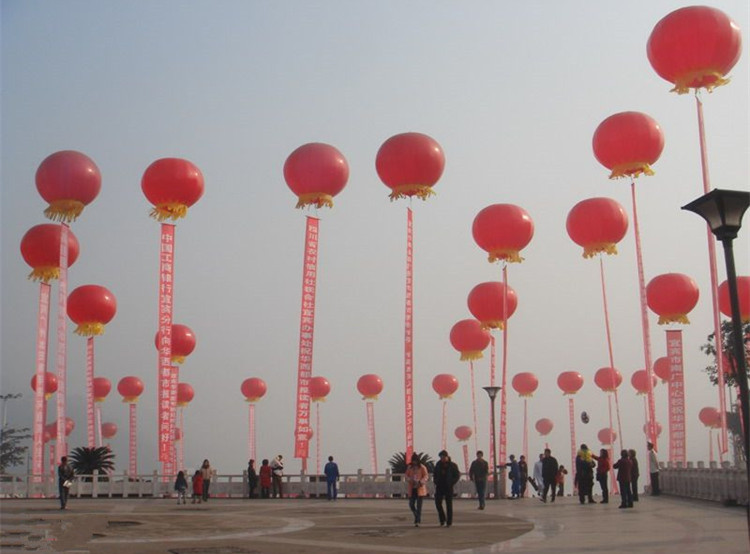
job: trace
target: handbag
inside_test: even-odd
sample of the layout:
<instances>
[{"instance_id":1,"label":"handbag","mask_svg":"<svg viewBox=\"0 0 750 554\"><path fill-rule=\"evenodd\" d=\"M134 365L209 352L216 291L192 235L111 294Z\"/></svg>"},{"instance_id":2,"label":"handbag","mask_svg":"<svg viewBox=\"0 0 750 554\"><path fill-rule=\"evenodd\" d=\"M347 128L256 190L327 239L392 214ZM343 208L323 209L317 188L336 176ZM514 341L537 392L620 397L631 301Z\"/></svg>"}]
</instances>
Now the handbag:
<instances>
[{"instance_id":1,"label":"handbag","mask_svg":"<svg viewBox=\"0 0 750 554\"><path fill-rule=\"evenodd\" d=\"M72 486L73 482L74 481L67 479L69 480L64 481L62 485L65 488L69 488Z\"/></svg>"}]
</instances>

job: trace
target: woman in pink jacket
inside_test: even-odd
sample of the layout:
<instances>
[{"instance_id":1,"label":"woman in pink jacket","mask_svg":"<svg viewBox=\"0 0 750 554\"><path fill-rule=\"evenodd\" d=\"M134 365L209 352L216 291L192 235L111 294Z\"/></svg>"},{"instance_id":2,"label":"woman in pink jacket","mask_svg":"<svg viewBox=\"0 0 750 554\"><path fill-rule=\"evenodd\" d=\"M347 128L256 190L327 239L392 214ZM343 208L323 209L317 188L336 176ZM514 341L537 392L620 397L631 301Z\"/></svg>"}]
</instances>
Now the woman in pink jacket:
<instances>
[{"instance_id":1,"label":"woman in pink jacket","mask_svg":"<svg viewBox=\"0 0 750 554\"><path fill-rule=\"evenodd\" d=\"M408 488L409 502L410 509L414 515L414 526L418 527L421 522L421 514L423 498L427 495L427 491L426 484L429 478L427 469L421 462L417 453L413 453L411 457L411 462L407 468L405 476Z\"/></svg>"}]
</instances>

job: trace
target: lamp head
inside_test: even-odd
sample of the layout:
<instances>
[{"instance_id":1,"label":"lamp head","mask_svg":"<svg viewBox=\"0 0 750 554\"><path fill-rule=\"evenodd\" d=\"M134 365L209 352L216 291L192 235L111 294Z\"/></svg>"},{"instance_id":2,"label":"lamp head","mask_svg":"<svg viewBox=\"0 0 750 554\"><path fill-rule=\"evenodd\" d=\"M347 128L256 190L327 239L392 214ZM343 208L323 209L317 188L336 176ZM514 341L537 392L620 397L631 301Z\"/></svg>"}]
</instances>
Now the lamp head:
<instances>
[{"instance_id":1,"label":"lamp head","mask_svg":"<svg viewBox=\"0 0 750 554\"><path fill-rule=\"evenodd\" d=\"M750 203L750 192L733 190L715 189L681 208L693 212L703 217L718 240L732 239L736 238L742 222L742 218Z\"/></svg>"},{"instance_id":2,"label":"lamp head","mask_svg":"<svg viewBox=\"0 0 750 554\"><path fill-rule=\"evenodd\" d=\"M497 394L501 389L501 387L497 386L484 386L486 387L482 387L488 394L490 399L493 400L496 398Z\"/></svg>"}]
</instances>

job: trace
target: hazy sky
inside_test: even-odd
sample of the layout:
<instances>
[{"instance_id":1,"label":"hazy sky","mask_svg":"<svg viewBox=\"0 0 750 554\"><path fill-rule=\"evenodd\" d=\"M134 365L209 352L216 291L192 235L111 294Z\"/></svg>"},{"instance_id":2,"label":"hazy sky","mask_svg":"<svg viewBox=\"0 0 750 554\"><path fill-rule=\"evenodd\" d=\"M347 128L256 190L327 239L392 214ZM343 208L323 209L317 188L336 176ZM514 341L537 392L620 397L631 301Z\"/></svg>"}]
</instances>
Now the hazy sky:
<instances>
[{"instance_id":1,"label":"hazy sky","mask_svg":"<svg viewBox=\"0 0 750 554\"><path fill-rule=\"evenodd\" d=\"M268 394L257 406L258 458L284 454L292 472L294 407L305 216L282 178L283 161L301 143L332 143L347 157L351 171L348 185L321 217L314 373L329 378L333 390L321 408L322 455L334 454L344 473L369 469L365 406L355 387L361 374L378 373L386 386L375 407L380 468L394 452L403 450L403 350L406 201L391 202L373 167L377 148L393 134L414 130L433 136L444 148L447 169L428 202L413 201L415 237L415 447L434 455L440 450L441 404L430 383L437 373L453 373L461 384L448 407L449 451L461 459L453 428L472 424L469 370L447 340L453 323L470 316L465 300L473 285L502 276L471 238L473 217L489 203L514 203L529 211L537 229L521 264L509 265L509 282L520 298L509 328L509 379L522 370L536 373L541 387L529 402L530 452L544 446L532 424L543 416L556 422L548 441L560 460L569 464L567 402L555 384L559 372L577 369L587 380L575 403L592 416L589 425L578 424L578 440L598 447L597 430L608 426L606 396L592 383L596 369L609 365L603 319L598 262L584 259L565 231L567 213L579 200L608 195L625 206L632 219L629 183L611 180L592 154L591 138L599 122L616 112L645 111L661 124L667 142L654 176L638 179L637 190L646 280L665 272L685 272L698 282L702 296L684 333L689 460L708 460L707 432L696 418L701 407L717 405L717 393L701 370L710 362L698 349L712 329L705 225L679 207L703 194L694 97L676 95L648 64L645 44L656 22L684 2L636 0L632 2L256 1L2 1L2 392L24 392L24 399L8 402L9 423L30 427L38 289L18 251L21 238L30 227L46 221L33 178L40 161L57 150L76 149L93 158L103 174L102 192L71 227L81 243L81 257L69 272L70 288L89 283L107 286L118 299L118 314L96 342L96 372L115 383L128 374L142 378L147 388L137 408L140 424L139 469L156 469L156 349L158 224L148 217L150 206L139 188L144 169L158 157L184 157L198 165L205 176L205 195L176 226L175 322L192 327L199 345L181 369L181 379L192 384L197 394L186 412L186 466L193 467L208 456L221 473L239 473L246 466L247 406L240 392L241 381L254 375L268 382ZM746 43L729 85L703 95L712 187L748 189L748 36L750 8L745 0L711 2L739 23ZM645 450L643 404L630 385L630 375L644 366L632 224L616 255L605 260L616 366L625 378L620 395L625 445ZM77 422L70 446L85 444L85 340L71 333L68 341L69 413ZM121 429L112 443L119 470L127 467L127 410L115 390L103 406L104 418ZM509 454L521 452L522 402L509 390ZM738 274L749 274L749 220L736 245ZM489 401L479 389L480 445L487 450ZM653 359L665 355L664 330L650 313ZM667 428L665 386L655 389L659 421ZM489 358L476 363L477 387L489 384Z\"/></svg>"}]
</instances>

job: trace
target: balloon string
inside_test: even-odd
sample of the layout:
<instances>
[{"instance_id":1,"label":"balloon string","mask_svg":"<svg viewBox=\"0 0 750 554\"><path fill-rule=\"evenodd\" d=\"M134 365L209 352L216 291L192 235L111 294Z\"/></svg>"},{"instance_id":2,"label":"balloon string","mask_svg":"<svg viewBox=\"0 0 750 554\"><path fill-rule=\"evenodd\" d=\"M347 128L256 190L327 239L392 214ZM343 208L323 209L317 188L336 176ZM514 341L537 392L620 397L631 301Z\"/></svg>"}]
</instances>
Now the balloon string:
<instances>
[{"instance_id":1,"label":"balloon string","mask_svg":"<svg viewBox=\"0 0 750 554\"><path fill-rule=\"evenodd\" d=\"M470 380L472 403L473 413L474 435L474 439L475 451L479 450L478 449L478 435L477 412L476 398L475 383L475 374L474 370L473 361L470 361Z\"/></svg>"},{"instance_id":2,"label":"balloon string","mask_svg":"<svg viewBox=\"0 0 750 554\"><path fill-rule=\"evenodd\" d=\"M599 255L600 267L600 275L602 295L606 334L610 366L614 370L616 366L614 362L613 348L611 334L605 276L603 261L603 257ZM611 371L611 388L614 392L615 400L616 412L618 427L618 439L621 450L623 440L617 385L614 371ZM611 413L610 411L610 428L612 428Z\"/></svg>"}]
</instances>

